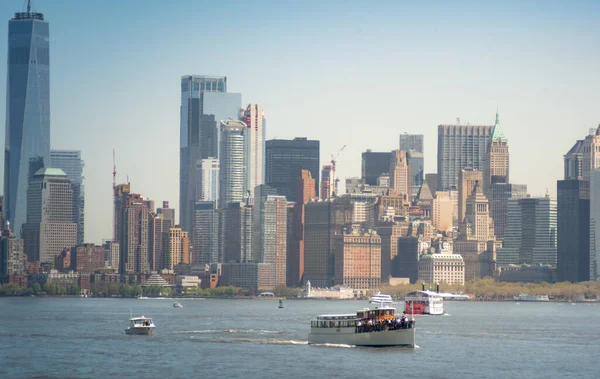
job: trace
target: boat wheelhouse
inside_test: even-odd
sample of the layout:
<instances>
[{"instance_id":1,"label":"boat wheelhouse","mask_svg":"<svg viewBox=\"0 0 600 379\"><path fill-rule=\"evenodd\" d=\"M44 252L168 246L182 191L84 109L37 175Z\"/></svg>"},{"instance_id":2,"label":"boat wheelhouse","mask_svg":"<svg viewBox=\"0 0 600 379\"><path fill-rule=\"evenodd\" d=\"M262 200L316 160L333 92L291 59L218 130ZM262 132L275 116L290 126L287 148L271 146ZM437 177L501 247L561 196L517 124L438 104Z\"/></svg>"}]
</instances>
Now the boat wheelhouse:
<instances>
[{"instance_id":1,"label":"boat wheelhouse","mask_svg":"<svg viewBox=\"0 0 600 379\"><path fill-rule=\"evenodd\" d=\"M417 291L408 293L405 297L405 312L407 313L421 315L421 314L432 315L443 315L444 313L442 296L438 293L433 291Z\"/></svg>"},{"instance_id":2,"label":"boat wheelhouse","mask_svg":"<svg viewBox=\"0 0 600 379\"><path fill-rule=\"evenodd\" d=\"M308 344L338 344L375 347L404 346L415 347L415 321L405 316L399 319L396 315L396 309L391 307L382 307L380 308L359 310L354 314L326 314L317 316L316 320L311 321L311 326Z\"/></svg>"},{"instance_id":3,"label":"boat wheelhouse","mask_svg":"<svg viewBox=\"0 0 600 379\"><path fill-rule=\"evenodd\" d=\"M125 330L126 334L135 335L150 335L154 333L155 326L151 318L144 317L144 316L130 318L130 323L129 327Z\"/></svg>"}]
</instances>

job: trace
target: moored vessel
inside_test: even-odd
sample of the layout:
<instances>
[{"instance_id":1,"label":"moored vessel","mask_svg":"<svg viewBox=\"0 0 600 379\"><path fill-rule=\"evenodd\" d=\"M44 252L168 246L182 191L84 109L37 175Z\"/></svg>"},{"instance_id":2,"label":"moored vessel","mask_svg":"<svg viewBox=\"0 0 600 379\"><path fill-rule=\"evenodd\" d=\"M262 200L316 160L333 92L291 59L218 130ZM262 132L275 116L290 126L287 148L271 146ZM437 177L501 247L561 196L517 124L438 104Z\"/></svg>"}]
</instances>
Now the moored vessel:
<instances>
[{"instance_id":1,"label":"moored vessel","mask_svg":"<svg viewBox=\"0 0 600 379\"><path fill-rule=\"evenodd\" d=\"M155 329L155 326L151 318L144 317L144 316L130 318L130 323L129 327L125 330L126 334L133 335L152 335Z\"/></svg>"},{"instance_id":2,"label":"moored vessel","mask_svg":"<svg viewBox=\"0 0 600 379\"><path fill-rule=\"evenodd\" d=\"M405 297L405 312L420 315L443 315L444 313L442 296L438 293L433 291L415 291L408 293Z\"/></svg>"},{"instance_id":3,"label":"moored vessel","mask_svg":"<svg viewBox=\"0 0 600 379\"><path fill-rule=\"evenodd\" d=\"M550 300L549 299L548 295L531 295L523 293L518 294L520 295L514 297L515 302L516 301L537 302L547 302Z\"/></svg>"},{"instance_id":4,"label":"moored vessel","mask_svg":"<svg viewBox=\"0 0 600 379\"><path fill-rule=\"evenodd\" d=\"M359 310L354 314L326 314L317 316L315 320L311 321L311 327L308 340L309 344L340 344L357 346L380 347L400 346L415 347L415 320L404 315L400 318L396 316L396 309L391 307L382 307L380 308Z\"/></svg>"},{"instance_id":5,"label":"moored vessel","mask_svg":"<svg viewBox=\"0 0 600 379\"><path fill-rule=\"evenodd\" d=\"M373 304L382 304L387 305L392 304L393 300L391 296L379 293L375 295L371 296L369 302Z\"/></svg>"}]
</instances>

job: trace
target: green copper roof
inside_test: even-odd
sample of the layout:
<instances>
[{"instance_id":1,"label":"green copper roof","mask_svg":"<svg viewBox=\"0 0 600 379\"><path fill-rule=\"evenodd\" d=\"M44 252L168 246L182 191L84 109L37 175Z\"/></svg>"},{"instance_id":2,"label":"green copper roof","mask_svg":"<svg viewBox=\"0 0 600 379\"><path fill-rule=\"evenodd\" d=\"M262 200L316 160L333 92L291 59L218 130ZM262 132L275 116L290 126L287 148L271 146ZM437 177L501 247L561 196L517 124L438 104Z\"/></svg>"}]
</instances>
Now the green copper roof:
<instances>
[{"instance_id":1,"label":"green copper roof","mask_svg":"<svg viewBox=\"0 0 600 379\"><path fill-rule=\"evenodd\" d=\"M36 170L35 176L41 175L48 176L67 176L65 172L62 170L58 168L42 168L37 171Z\"/></svg>"},{"instance_id":2,"label":"green copper roof","mask_svg":"<svg viewBox=\"0 0 600 379\"><path fill-rule=\"evenodd\" d=\"M507 143L507 140L503 132L499 122L499 115L497 111L496 115L496 119L491 138L493 142L497 141L499 138L503 143Z\"/></svg>"}]
</instances>

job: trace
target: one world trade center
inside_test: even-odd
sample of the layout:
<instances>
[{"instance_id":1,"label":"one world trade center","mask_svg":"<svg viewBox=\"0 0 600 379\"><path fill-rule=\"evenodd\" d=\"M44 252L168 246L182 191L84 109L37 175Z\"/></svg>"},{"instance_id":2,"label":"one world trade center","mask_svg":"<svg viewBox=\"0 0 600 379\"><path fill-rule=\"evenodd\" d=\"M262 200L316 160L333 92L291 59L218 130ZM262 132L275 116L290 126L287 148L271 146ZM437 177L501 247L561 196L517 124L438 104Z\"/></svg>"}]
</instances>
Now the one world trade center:
<instances>
[{"instance_id":1,"label":"one world trade center","mask_svg":"<svg viewBox=\"0 0 600 379\"><path fill-rule=\"evenodd\" d=\"M30 160L34 167L40 167L40 157L48 166L50 150L49 51L49 24L45 21L42 13L32 12L28 3L27 12L18 12L9 22L7 72L7 95L4 180L4 202L3 207L4 219L10 221L12 228L17 235L21 235L21 225L26 222L27 194Z\"/></svg>"}]
</instances>

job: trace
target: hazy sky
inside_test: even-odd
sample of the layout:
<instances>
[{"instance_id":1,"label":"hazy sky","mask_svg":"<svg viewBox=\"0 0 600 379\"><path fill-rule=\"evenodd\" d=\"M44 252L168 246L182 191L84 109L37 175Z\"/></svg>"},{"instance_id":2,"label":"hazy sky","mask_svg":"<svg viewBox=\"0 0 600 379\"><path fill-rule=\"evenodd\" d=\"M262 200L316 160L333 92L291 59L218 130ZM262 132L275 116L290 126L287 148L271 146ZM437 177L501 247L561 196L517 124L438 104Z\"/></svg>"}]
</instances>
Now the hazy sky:
<instances>
[{"instance_id":1,"label":"hazy sky","mask_svg":"<svg viewBox=\"0 0 600 379\"><path fill-rule=\"evenodd\" d=\"M131 181L132 190L156 201L168 200L178 209L180 76L190 74L228 76L228 91L242 93L242 103L262 103L268 122L267 139L300 136L321 140L322 164L344 144L348 145L337 163L340 179L360 175L360 154L367 149L387 151L397 148L400 132L425 134L425 172L436 172L437 124L450 123L493 124L497 106L501 123L510 145L512 183L527 183L531 195L555 194L556 180L562 177L562 157L575 142L600 123L600 29L598 1L496 1L410 1L281 1L87 0L34 0L34 7L50 22L51 70L51 144L54 149L80 149L85 162L86 241L99 243L112 235L112 148L117 149L117 182ZM0 1L0 13L5 23L0 40L0 55L7 52L7 24L14 12L24 9L25 0ZM0 104L5 104L6 75L0 75ZM0 72L6 72L5 57L0 66ZM5 106L1 106L0 117L5 120ZM0 133L0 141L4 146L4 133Z\"/></svg>"}]
</instances>

